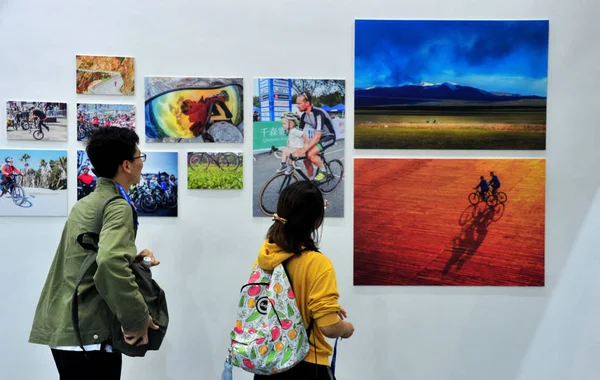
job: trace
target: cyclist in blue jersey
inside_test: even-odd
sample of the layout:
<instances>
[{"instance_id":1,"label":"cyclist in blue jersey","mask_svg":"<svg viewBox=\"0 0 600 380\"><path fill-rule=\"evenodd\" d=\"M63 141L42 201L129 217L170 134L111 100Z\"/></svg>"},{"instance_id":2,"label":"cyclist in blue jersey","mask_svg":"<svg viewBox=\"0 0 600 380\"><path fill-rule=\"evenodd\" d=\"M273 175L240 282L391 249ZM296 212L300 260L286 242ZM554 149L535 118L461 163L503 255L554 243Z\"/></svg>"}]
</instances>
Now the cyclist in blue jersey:
<instances>
[{"instance_id":1,"label":"cyclist in blue jersey","mask_svg":"<svg viewBox=\"0 0 600 380\"><path fill-rule=\"evenodd\" d=\"M488 183L483 176L480 176L480 181L478 185L474 188L475 190L479 189L480 194L481 198L485 203L486 200L486 193L487 193L489 189L489 185Z\"/></svg>"}]
</instances>

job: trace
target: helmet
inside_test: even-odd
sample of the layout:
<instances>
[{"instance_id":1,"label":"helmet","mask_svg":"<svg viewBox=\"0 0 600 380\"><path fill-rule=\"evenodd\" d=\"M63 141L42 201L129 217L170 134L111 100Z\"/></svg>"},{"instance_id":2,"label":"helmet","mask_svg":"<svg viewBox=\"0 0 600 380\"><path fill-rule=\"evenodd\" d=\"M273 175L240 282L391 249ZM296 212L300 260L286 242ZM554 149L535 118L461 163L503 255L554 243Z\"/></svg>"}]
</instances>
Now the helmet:
<instances>
[{"instance_id":1,"label":"helmet","mask_svg":"<svg viewBox=\"0 0 600 380\"><path fill-rule=\"evenodd\" d=\"M292 121L297 125L301 124L298 118L295 113L291 112L286 112L281 115L282 120L283 119L287 119Z\"/></svg>"},{"instance_id":2,"label":"helmet","mask_svg":"<svg viewBox=\"0 0 600 380\"><path fill-rule=\"evenodd\" d=\"M6 157L5 160L5 162L13 162L13 158L11 157Z\"/></svg>"}]
</instances>

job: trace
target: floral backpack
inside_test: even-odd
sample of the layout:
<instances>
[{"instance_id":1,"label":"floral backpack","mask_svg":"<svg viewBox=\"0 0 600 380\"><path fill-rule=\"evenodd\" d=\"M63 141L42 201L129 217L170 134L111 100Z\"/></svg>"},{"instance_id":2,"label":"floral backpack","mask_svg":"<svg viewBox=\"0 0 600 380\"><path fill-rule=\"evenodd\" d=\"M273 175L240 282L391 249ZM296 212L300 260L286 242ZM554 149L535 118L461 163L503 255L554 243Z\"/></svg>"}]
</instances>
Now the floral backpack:
<instances>
[{"instance_id":1,"label":"floral backpack","mask_svg":"<svg viewBox=\"0 0 600 380\"><path fill-rule=\"evenodd\" d=\"M246 283L242 288L238 307L236 324L233 328L230 335L231 340L230 355L227 361L235 366L256 374L267 375L287 371L303 360L309 352L309 338L313 322L305 329L303 319L296 304L290 278L282 262L272 272L266 271L257 266Z\"/></svg>"}]
</instances>

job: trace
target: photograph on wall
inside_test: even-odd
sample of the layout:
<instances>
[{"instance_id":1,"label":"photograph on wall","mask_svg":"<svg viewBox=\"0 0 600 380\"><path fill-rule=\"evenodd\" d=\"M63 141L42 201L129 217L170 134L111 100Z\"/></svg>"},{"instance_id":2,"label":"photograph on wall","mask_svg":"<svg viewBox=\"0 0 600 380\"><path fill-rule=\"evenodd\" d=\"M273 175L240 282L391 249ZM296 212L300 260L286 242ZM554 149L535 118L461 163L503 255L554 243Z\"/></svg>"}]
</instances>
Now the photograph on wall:
<instances>
[{"instance_id":1,"label":"photograph on wall","mask_svg":"<svg viewBox=\"0 0 600 380\"><path fill-rule=\"evenodd\" d=\"M243 189L243 154L235 152L188 152L187 156L188 174L188 189L207 189L230 190L239 190Z\"/></svg>"},{"instance_id":2,"label":"photograph on wall","mask_svg":"<svg viewBox=\"0 0 600 380\"><path fill-rule=\"evenodd\" d=\"M355 149L445 149L546 150L546 139L549 27L549 21L517 21L409 20L355 20Z\"/></svg>"},{"instance_id":3,"label":"photograph on wall","mask_svg":"<svg viewBox=\"0 0 600 380\"><path fill-rule=\"evenodd\" d=\"M93 173L93 166L90 161L85 150L77 150L77 200L79 200L90 194L91 192L95 190L97 180L97 176Z\"/></svg>"},{"instance_id":4,"label":"photograph on wall","mask_svg":"<svg viewBox=\"0 0 600 380\"><path fill-rule=\"evenodd\" d=\"M76 91L78 94L95 95L122 95L130 96L135 94L135 66L133 57L76 55Z\"/></svg>"},{"instance_id":5,"label":"photograph on wall","mask_svg":"<svg viewBox=\"0 0 600 380\"><path fill-rule=\"evenodd\" d=\"M104 127L114 127L127 128L135 132L135 106L123 104L95 104L79 103L77 106L77 141L87 141L90 136L98 129Z\"/></svg>"},{"instance_id":6,"label":"photograph on wall","mask_svg":"<svg viewBox=\"0 0 600 380\"><path fill-rule=\"evenodd\" d=\"M178 173L177 152L143 152L146 156L139 184L132 186L129 193L131 200L135 203L139 216L161 216L176 217L178 214Z\"/></svg>"},{"instance_id":7,"label":"photograph on wall","mask_svg":"<svg viewBox=\"0 0 600 380\"><path fill-rule=\"evenodd\" d=\"M546 167L544 159L354 159L354 285L428 285L451 286L544 286L545 190Z\"/></svg>"},{"instance_id":8,"label":"photograph on wall","mask_svg":"<svg viewBox=\"0 0 600 380\"><path fill-rule=\"evenodd\" d=\"M0 156L2 160L0 190L0 216L66 216L68 212L67 189L67 150L4 149L0 149Z\"/></svg>"},{"instance_id":9,"label":"photograph on wall","mask_svg":"<svg viewBox=\"0 0 600 380\"><path fill-rule=\"evenodd\" d=\"M184 142L243 143L244 139L243 114L243 78L173 77L145 77L145 130L147 142L167 142L171 143Z\"/></svg>"},{"instance_id":10,"label":"photograph on wall","mask_svg":"<svg viewBox=\"0 0 600 380\"><path fill-rule=\"evenodd\" d=\"M38 141L68 141L67 116L67 104L63 102L16 101L9 101L6 103L7 113L6 122L7 140Z\"/></svg>"},{"instance_id":11,"label":"photograph on wall","mask_svg":"<svg viewBox=\"0 0 600 380\"><path fill-rule=\"evenodd\" d=\"M268 217L275 213L279 195L282 189L295 181L311 181L317 185L327 202L326 217L344 217L344 194L345 84L345 80L329 79L255 78L253 85L253 217Z\"/></svg>"}]
</instances>

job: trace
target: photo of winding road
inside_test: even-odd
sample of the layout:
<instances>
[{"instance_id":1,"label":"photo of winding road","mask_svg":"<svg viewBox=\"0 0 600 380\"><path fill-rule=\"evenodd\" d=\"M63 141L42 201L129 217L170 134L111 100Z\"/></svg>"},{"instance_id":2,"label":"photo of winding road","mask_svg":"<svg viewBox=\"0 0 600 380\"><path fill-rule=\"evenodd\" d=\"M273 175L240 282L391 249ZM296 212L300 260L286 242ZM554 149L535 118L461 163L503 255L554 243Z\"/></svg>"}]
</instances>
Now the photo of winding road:
<instances>
[{"instance_id":1,"label":"photo of winding road","mask_svg":"<svg viewBox=\"0 0 600 380\"><path fill-rule=\"evenodd\" d=\"M79 54L76 58L77 76L77 93L91 95L134 95L134 80L135 76L134 57L85 56Z\"/></svg>"},{"instance_id":2,"label":"photo of winding road","mask_svg":"<svg viewBox=\"0 0 600 380\"><path fill-rule=\"evenodd\" d=\"M545 193L546 159L355 159L354 212L354 285L405 285L484 286L544 286Z\"/></svg>"}]
</instances>

